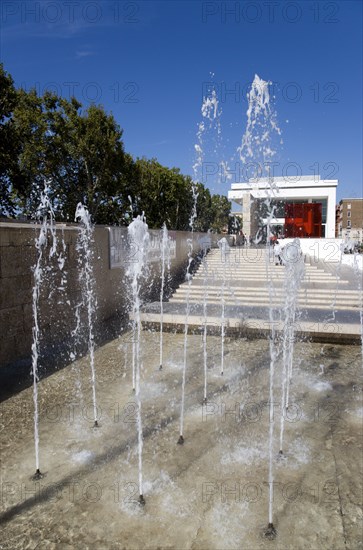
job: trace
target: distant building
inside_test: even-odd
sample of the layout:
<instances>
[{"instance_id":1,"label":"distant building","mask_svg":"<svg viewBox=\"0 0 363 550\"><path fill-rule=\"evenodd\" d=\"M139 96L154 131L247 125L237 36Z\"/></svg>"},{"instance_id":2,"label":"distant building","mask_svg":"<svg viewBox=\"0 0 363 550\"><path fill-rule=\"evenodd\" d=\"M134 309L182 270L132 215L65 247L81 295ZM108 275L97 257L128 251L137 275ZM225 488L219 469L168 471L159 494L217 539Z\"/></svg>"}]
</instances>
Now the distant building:
<instances>
[{"instance_id":1,"label":"distant building","mask_svg":"<svg viewBox=\"0 0 363 550\"><path fill-rule=\"evenodd\" d=\"M254 237L259 233L266 231L268 208L267 201L270 207L274 207L273 218L269 220L271 230L276 233L288 237L318 237L335 238L336 209L336 188L339 180L321 180L319 176L301 176L293 181L291 178L279 177L268 179L251 179L246 183L231 184L231 189L228 193L228 199L241 205L241 209L243 216L243 231L245 235Z\"/></svg>"},{"instance_id":2,"label":"distant building","mask_svg":"<svg viewBox=\"0 0 363 550\"><path fill-rule=\"evenodd\" d=\"M339 203L338 205L337 203L335 210L335 236L338 237L339 231L340 210L340 208Z\"/></svg>"},{"instance_id":3,"label":"distant building","mask_svg":"<svg viewBox=\"0 0 363 550\"><path fill-rule=\"evenodd\" d=\"M349 198L345 199L342 199L337 206L336 237L345 239L346 238L350 238L359 242L363 242L363 198Z\"/></svg>"}]
</instances>

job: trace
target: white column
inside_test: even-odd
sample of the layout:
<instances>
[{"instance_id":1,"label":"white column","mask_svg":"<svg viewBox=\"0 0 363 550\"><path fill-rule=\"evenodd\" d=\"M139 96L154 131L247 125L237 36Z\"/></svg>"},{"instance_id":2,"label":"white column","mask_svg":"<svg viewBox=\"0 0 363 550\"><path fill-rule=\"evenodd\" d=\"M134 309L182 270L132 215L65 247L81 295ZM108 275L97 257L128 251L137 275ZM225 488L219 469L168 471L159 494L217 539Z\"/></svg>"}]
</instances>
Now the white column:
<instances>
[{"instance_id":1,"label":"white column","mask_svg":"<svg viewBox=\"0 0 363 550\"><path fill-rule=\"evenodd\" d=\"M335 213L336 193L336 189L334 188L328 190L327 197L327 208L326 229L326 233L325 238L335 238Z\"/></svg>"},{"instance_id":2,"label":"white column","mask_svg":"<svg viewBox=\"0 0 363 550\"><path fill-rule=\"evenodd\" d=\"M244 192L242 197L242 201L243 223L243 232L245 236L249 239L251 235L251 209L250 211L251 204L251 200L250 193L248 192Z\"/></svg>"}]
</instances>

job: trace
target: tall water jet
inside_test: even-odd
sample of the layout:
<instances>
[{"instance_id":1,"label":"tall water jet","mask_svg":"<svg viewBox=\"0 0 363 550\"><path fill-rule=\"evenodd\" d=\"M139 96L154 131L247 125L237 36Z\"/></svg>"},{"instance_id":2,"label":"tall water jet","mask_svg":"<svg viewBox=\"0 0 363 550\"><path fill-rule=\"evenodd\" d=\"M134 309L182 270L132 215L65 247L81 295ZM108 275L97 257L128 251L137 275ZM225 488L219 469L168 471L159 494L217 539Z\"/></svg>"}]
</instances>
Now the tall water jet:
<instances>
[{"instance_id":1,"label":"tall water jet","mask_svg":"<svg viewBox=\"0 0 363 550\"><path fill-rule=\"evenodd\" d=\"M229 260L230 248L226 238L224 237L218 241L218 246L220 250L223 269L221 291L221 374L223 377L224 371L224 354L225 332L225 310L226 272L226 267Z\"/></svg>"},{"instance_id":2,"label":"tall water jet","mask_svg":"<svg viewBox=\"0 0 363 550\"><path fill-rule=\"evenodd\" d=\"M289 405L289 390L292 378L292 374L294 351L295 329L297 305L299 292L305 273L304 263L299 239L295 238L293 242L288 244L283 251L283 256L285 268L284 289L285 302L283 312L284 321L283 332L283 362L281 388L281 407L280 430L280 454L283 454L283 442L285 415Z\"/></svg>"},{"instance_id":3,"label":"tall water jet","mask_svg":"<svg viewBox=\"0 0 363 550\"><path fill-rule=\"evenodd\" d=\"M269 302L269 320L271 331L269 343L270 355L269 378L269 477L269 493L268 516L268 524L265 536L270 539L274 539L277 533L273 523L273 504L274 498L273 485L274 481L273 472L273 460L274 424L274 385L275 365L278 353L277 354L276 341L275 318L273 304L274 295L275 295L273 282L269 272L269 252L267 249L265 257L266 275L268 288ZM270 235L270 220L273 215L273 211L268 217L267 230L267 235Z\"/></svg>"},{"instance_id":4,"label":"tall water jet","mask_svg":"<svg viewBox=\"0 0 363 550\"><path fill-rule=\"evenodd\" d=\"M143 477L142 462L143 440L141 407L142 403L140 382L142 366L140 352L141 325L140 310L140 282L146 271L150 239L149 233L144 214L134 219L128 227L128 241L134 252L126 271L126 275L131 281L132 298L133 304L132 310L134 323L134 331L135 337L133 343L133 359L135 367L135 393L137 409L138 460L138 467L139 473L138 477L139 493L139 503L144 506L145 502L143 492Z\"/></svg>"},{"instance_id":5,"label":"tall water jet","mask_svg":"<svg viewBox=\"0 0 363 550\"><path fill-rule=\"evenodd\" d=\"M196 136L198 141L194 146L195 156L195 160L193 165L194 181L197 181L199 176L200 181L206 181L202 169L205 156L205 149L208 144L213 143L213 150L208 154L208 158L214 158L220 146L221 138L221 119L222 111L219 106L216 90L212 89L209 94L203 97L201 109L202 120L199 122ZM207 312L208 290L208 269L206 259L206 255L210 246L210 239L208 238L203 244L203 254L202 258L203 274L203 338L202 336L203 350L204 384L204 392L203 403L207 403ZM214 73L210 73L211 80L214 78ZM179 442L182 443L183 439L181 435Z\"/></svg>"},{"instance_id":6,"label":"tall water jet","mask_svg":"<svg viewBox=\"0 0 363 550\"><path fill-rule=\"evenodd\" d=\"M96 394L96 384L95 361L94 352L95 352L94 329L94 323L96 308L95 282L93 272L93 235L94 227L91 221L91 217L87 209L82 203L78 203L75 214L75 220L80 222L76 248L78 254L79 268L79 279L82 289L83 303L86 305L88 333L88 349L90 361L93 409L94 425L95 428L99 427Z\"/></svg>"},{"instance_id":7,"label":"tall water jet","mask_svg":"<svg viewBox=\"0 0 363 550\"><path fill-rule=\"evenodd\" d=\"M200 241L200 244L202 248L202 253L201 262L203 270L203 333L202 337L203 355L204 386L203 399L203 404L207 404L207 371L208 373L207 364L208 357L207 346L207 333L208 319L207 315L208 293L209 273L208 269L208 265L206 259L207 254L211 246L211 239L209 235L207 237L203 237Z\"/></svg>"},{"instance_id":8,"label":"tall water jet","mask_svg":"<svg viewBox=\"0 0 363 550\"><path fill-rule=\"evenodd\" d=\"M39 376L38 372L40 328L39 325L39 301L42 284L44 280L46 269L44 265L46 247L50 238L51 244L49 255L50 260L56 253L57 241L53 209L49 197L49 185L46 181L41 196L41 201L36 214L38 219L41 223L39 234L35 241L35 245L37 252L37 262L33 268L34 278L34 283L32 293L33 332L32 353L32 367L31 371L33 380L34 425L35 465L37 470L32 478L34 480L42 479L43 475L40 470L39 447L39 421L38 398L38 388Z\"/></svg>"},{"instance_id":9,"label":"tall water jet","mask_svg":"<svg viewBox=\"0 0 363 550\"><path fill-rule=\"evenodd\" d=\"M185 279L188 283L186 302L184 333L183 367L182 386L182 392L180 412L180 420L178 445L184 444L184 414L185 392L185 384L188 342L188 331L190 308L190 287L192 283L192 276L190 272L193 256L193 241L194 221L197 216L197 203L198 195L195 183L198 177L198 172L202 169L204 157L204 146L203 142L204 136L208 128L210 129L214 127L214 120L219 120L220 112L218 109L218 102L215 90L213 90L211 97L204 97L201 108L202 120L198 125L197 138L197 143L194 145L195 159L193 166L194 180L192 185L193 199L193 206L191 215L189 221L189 226L192 233L192 238L188 240L188 261ZM218 136L220 133L220 128L219 123L216 124L219 129ZM204 338L206 342L206 322ZM203 180L203 173L200 178Z\"/></svg>"},{"instance_id":10,"label":"tall water jet","mask_svg":"<svg viewBox=\"0 0 363 550\"><path fill-rule=\"evenodd\" d=\"M335 276L336 280L335 291L330 305L332 316L327 318L325 322L335 322L336 309L336 305L339 288L339 285L341 277L341 270L343 262L344 249L345 245L344 241L341 241L339 247L339 259L338 264L335 268Z\"/></svg>"},{"instance_id":11,"label":"tall water jet","mask_svg":"<svg viewBox=\"0 0 363 550\"><path fill-rule=\"evenodd\" d=\"M75 362L72 367L75 377L75 392L77 399L79 399L81 405L81 409L83 409L83 401L82 380L80 371L80 367L79 362L75 361L77 356L77 350L80 348L82 335L81 312L83 301L80 301L75 307L75 328L71 331L71 335L73 340L74 351L70 355L70 359Z\"/></svg>"},{"instance_id":12,"label":"tall water jet","mask_svg":"<svg viewBox=\"0 0 363 550\"><path fill-rule=\"evenodd\" d=\"M184 332L183 368L182 379L182 395L181 402L180 425L180 430L178 444L184 444L184 438L183 434L184 426L184 417L185 395L186 368L187 358L187 343L190 308L190 289L192 281L191 268L193 257L193 241L194 221L197 216L197 210L196 212L198 194L194 183L192 187L193 203L192 212L189 221L189 225L193 236L187 240L188 246L188 261L186 273L186 280L188 284L186 300L186 308Z\"/></svg>"},{"instance_id":13,"label":"tall water jet","mask_svg":"<svg viewBox=\"0 0 363 550\"><path fill-rule=\"evenodd\" d=\"M207 402L207 360L208 356L207 351L207 313L208 291L208 266L206 261L206 257L207 249L204 247L202 260L203 272L203 359L204 381L204 390L203 403L206 404Z\"/></svg>"},{"instance_id":14,"label":"tall water jet","mask_svg":"<svg viewBox=\"0 0 363 550\"><path fill-rule=\"evenodd\" d=\"M132 333L132 340L133 338L132 345L132 391L135 392L136 390L136 356L137 350L136 352L136 347L137 329L135 321L133 322Z\"/></svg>"},{"instance_id":15,"label":"tall water jet","mask_svg":"<svg viewBox=\"0 0 363 550\"><path fill-rule=\"evenodd\" d=\"M170 244L169 240L168 231L165 222L162 227L161 240L161 278L160 301L160 353L159 370L162 370L163 360L163 302L164 298L165 278L165 272L170 273Z\"/></svg>"},{"instance_id":16,"label":"tall water jet","mask_svg":"<svg viewBox=\"0 0 363 550\"><path fill-rule=\"evenodd\" d=\"M222 110L219 106L219 101L217 95L216 90L212 89L209 95L203 97L201 109L202 120L199 122L196 136L198 142L194 145L195 161L193 165L194 181L200 180L205 184L205 177L202 171L203 163L205 158L206 150L207 149L209 163L212 158L217 158L217 153L221 145L221 120ZM212 79L215 75L211 73Z\"/></svg>"},{"instance_id":17,"label":"tall water jet","mask_svg":"<svg viewBox=\"0 0 363 550\"><path fill-rule=\"evenodd\" d=\"M354 254L354 260L353 265L354 273L357 283L357 288L359 296L359 304L360 326L361 349L362 361L362 368L363 366L363 304L362 281L363 261L363 257L358 255L357 251L355 249ZM359 266L359 258L362 260Z\"/></svg>"},{"instance_id":18,"label":"tall water jet","mask_svg":"<svg viewBox=\"0 0 363 550\"><path fill-rule=\"evenodd\" d=\"M269 182L269 187L265 204L267 210L265 223L266 229L266 247L265 262L269 299L269 320L271 329L270 338L269 412L269 491L268 526L265 535L268 539L276 537L276 531L273 522L273 459L274 419L274 378L277 353L275 338L275 319L273 306L274 294L274 287L269 265L270 252L269 247L269 239L271 232L271 222L274 217L274 208L272 201L278 191L272 177L272 160L276 153L273 142L276 138L282 143L280 130L277 123L277 115L270 101L269 87L272 83L262 80L259 76L255 75L250 91L247 95L248 102L246 131L243 136L241 145L238 149L241 161L246 167L250 165L254 170L253 179L257 183L263 174L267 175ZM260 240L261 236L256 235L255 242Z\"/></svg>"},{"instance_id":19,"label":"tall water jet","mask_svg":"<svg viewBox=\"0 0 363 550\"><path fill-rule=\"evenodd\" d=\"M277 114L271 104L269 87L273 82L263 80L257 75L255 75L250 91L247 95L248 102L246 130L242 138L242 142L238 150L242 163L246 165L250 163L253 170L253 175L256 182L265 172L268 176L272 176L272 171L271 160L276 154L275 146L273 141L278 136L279 143L282 144L281 131L277 122Z\"/></svg>"}]
</instances>

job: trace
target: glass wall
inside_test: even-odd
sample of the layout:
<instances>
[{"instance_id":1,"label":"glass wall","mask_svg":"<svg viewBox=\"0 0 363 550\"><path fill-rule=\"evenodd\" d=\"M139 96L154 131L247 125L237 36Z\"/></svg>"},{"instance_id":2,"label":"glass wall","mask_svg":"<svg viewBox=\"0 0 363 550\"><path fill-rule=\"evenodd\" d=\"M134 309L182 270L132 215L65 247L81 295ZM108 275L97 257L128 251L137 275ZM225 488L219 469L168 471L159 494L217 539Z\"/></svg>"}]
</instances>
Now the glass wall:
<instances>
[{"instance_id":1,"label":"glass wall","mask_svg":"<svg viewBox=\"0 0 363 550\"><path fill-rule=\"evenodd\" d=\"M307 198L303 199L276 199L254 200L254 207L251 211L251 220L253 220L253 226L257 231L262 229L266 222L266 220L273 207L273 213L274 217L281 220L285 220L285 226L271 224L271 231L278 236L293 237L325 237L326 230L327 208L327 199L313 199L309 203Z\"/></svg>"},{"instance_id":2,"label":"glass wall","mask_svg":"<svg viewBox=\"0 0 363 550\"><path fill-rule=\"evenodd\" d=\"M285 237L318 238L322 237L322 203L308 203L285 203L285 222L284 233Z\"/></svg>"}]
</instances>

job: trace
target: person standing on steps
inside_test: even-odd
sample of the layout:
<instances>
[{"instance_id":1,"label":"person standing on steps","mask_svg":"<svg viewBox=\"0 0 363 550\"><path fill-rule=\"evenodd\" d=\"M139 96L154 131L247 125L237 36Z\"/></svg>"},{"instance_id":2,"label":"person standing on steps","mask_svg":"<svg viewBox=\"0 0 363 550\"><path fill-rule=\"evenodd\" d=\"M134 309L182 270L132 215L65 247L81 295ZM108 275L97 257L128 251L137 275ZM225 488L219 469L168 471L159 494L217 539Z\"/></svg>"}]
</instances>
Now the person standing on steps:
<instances>
[{"instance_id":1,"label":"person standing on steps","mask_svg":"<svg viewBox=\"0 0 363 550\"><path fill-rule=\"evenodd\" d=\"M282 250L281 246L278 240L276 240L276 241L273 248L274 251L275 265L282 265L282 257L281 259Z\"/></svg>"}]
</instances>

